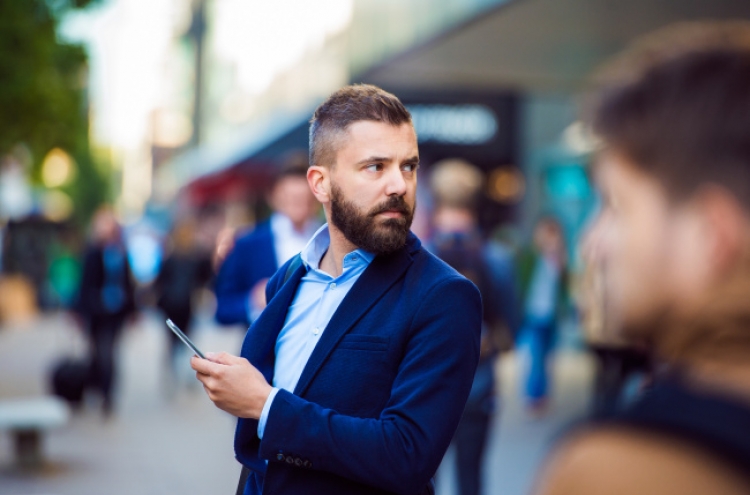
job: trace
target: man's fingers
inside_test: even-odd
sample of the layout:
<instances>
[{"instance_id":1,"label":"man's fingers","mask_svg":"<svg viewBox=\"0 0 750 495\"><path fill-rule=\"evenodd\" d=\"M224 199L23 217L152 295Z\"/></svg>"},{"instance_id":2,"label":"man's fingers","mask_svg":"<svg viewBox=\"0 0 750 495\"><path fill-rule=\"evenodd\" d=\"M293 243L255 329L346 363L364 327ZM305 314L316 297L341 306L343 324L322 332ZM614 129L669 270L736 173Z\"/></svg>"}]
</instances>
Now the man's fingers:
<instances>
[{"instance_id":1,"label":"man's fingers","mask_svg":"<svg viewBox=\"0 0 750 495\"><path fill-rule=\"evenodd\" d=\"M210 362L226 365L230 365L239 364L244 361L244 358L232 355L226 352L221 352L219 353L207 353L206 357Z\"/></svg>"},{"instance_id":2,"label":"man's fingers","mask_svg":"<svg viewBox=\"0 0 750 495\"><path fill-rule=\"evenodd\" d=\"M192 369L199 373L206 375L211 375L215 374L216 370L217 364L208 360L193 356L190 362Z\"/></svg>"}]
</instances>

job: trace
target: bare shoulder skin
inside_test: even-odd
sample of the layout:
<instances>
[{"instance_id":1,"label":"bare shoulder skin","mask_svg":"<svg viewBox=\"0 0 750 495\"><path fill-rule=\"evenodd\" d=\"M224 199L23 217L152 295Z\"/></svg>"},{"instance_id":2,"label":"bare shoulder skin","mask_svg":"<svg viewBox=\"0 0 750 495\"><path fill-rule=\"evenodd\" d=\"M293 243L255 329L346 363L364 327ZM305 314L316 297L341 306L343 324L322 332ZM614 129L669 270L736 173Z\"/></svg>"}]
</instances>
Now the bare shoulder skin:
<instances>
[{"instance_id":1,"label":"bare shoulder skin","mask_svg":"<svg viewBox=\"0 0 750 495\"><path fill-rule=\"evenodd\" d=\"M576 435L564 443L553 453L532 491L535 495L694 495L737 495L750 493L750 481L727 467L711 455L689 444L671 438L638 431L612 428L589 429Z\"/></svg>"}]
</instances>

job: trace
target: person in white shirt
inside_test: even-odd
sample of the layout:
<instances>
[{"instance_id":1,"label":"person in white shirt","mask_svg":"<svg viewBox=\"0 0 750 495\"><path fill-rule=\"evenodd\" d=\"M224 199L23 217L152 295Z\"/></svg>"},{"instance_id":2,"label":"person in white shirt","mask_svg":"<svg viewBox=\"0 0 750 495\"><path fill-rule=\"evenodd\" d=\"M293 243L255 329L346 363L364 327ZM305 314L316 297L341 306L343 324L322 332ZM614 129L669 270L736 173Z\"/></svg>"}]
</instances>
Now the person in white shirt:
<instances>
[{"instance_id":1,"label":"person in white shirt","mask_svg":"<svg viewBox=\"0 0 750 495\"><path fill-rule=\"evenodd\" d=\"M222 325L243 324L247 326L255 320L265 306L265 287L269 278L279 267L302 250L320 225L318 218L319 206L309 189L306 178L307 164L292 164L281 168L274 180L269 196L269 203L274 212L268 220L260 223L252 231L237 238L234 246L219 270L214 287L217 303L215 318Z\"/></svg>"}]
</instances>

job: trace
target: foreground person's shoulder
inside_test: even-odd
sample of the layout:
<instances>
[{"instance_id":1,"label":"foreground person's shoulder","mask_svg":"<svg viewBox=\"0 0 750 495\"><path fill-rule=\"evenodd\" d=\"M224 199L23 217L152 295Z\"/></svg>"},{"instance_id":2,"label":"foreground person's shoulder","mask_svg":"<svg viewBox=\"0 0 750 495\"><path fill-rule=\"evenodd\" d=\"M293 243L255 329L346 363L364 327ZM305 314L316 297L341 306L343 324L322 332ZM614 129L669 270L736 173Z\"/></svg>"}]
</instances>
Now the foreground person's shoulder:
<instances>
[{"instance_id":1,"label":"foreground person's shoulder","mask_svg":"<svg viewBox=\"0 0 750 495\"><path fill-rule=\"evenodd\" d=\"M696 494L729 495L750 494L750 484L748 480L726 466L718 459L687 442L638 430L623 428L608 427L584 430L570 437L555 450L537 480L533 493L537 495L592 495L596 494L639 495L691 495Z\"/></svg>"}]
</instances>

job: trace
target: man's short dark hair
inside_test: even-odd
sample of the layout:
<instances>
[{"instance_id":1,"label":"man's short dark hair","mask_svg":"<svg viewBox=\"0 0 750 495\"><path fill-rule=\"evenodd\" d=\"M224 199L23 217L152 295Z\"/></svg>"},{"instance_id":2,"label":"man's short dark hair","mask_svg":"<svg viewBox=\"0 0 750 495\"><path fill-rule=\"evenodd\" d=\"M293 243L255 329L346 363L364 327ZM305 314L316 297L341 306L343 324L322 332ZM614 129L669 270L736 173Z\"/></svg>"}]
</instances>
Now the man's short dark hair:
<instances>
[{"instance_id":1,"label":"man's short dark hair","mask_svg":"<svg viewBox=\"0 0 750 495\"><path fill-rule=\"evenodd\" d=\"M685 23L666 28L644 38L602 70L594 81L593 91L589 95L587 116L593 132L608 147L622 154L661 183L672 200L679 201L688 198L702 186L711 182L729 190L746 208L750 208L750 22L734 21L707 23Z\"/></svg>"},{"instance_id":2,"label":"man's short dark hair","mask_svg":"<svg viewBox=\"0 0 750 495\"><path fill-rule=\"evenodd\" d=\"M392 94L372 85L358 84L344 87L334 93L316 109L310 122L309 135L309 165L319 165L328 166L334 164L336 152L336 139L351 124L358 121L370 121L386 123L396 126L406 123L411 123L411 116L400 100Z\"/></svg>"}]
</instances>

